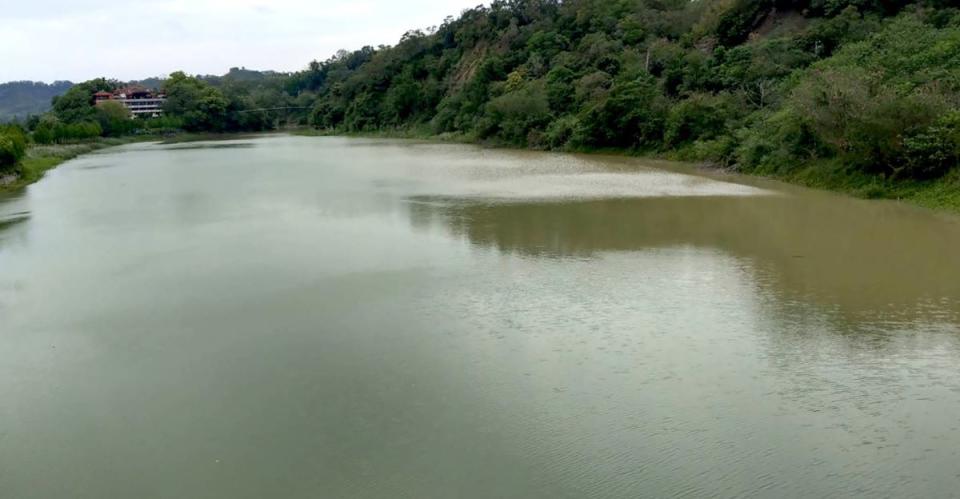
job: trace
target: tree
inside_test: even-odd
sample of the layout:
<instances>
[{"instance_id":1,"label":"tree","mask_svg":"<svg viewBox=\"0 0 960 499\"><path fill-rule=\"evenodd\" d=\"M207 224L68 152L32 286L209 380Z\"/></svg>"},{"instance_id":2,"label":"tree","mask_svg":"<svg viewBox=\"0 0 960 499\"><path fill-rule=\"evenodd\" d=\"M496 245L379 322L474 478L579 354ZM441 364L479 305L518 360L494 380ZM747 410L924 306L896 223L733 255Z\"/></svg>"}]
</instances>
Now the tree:
<instances>
[{"instance_id":1,"label":"tree","mask_svg":"<svg viewBox=\"0 0 960 499\"><path fill-rule=\"evenodd\" d=\"M164 111L174 117L181 119L185 130L192 131L223 131L226 127L226 113L229 102L221 91L211 86L206 82L195 77L191 77L182 72L174 72L164 84L164 91L167 96L167 100L164 106Z\"/></svg>"},{"instance_id":2,"label":"tree","mask_svg":"<svg viewBox=\"0 0 960 499\"><path fill-rule=\"evenodd\" d=\"M71 88L64 95L53 98L53 112L61 122L70 124L96 120L96 112L94 104L94 93L102 91L111 92L117 88L117 82L102 78L81 83Z\"/></svg>"},{"instance_id":3,"label":"tree","mask_svg":"<svg viewBox=\"0 0 960 499\"><path fill-rule=\"evenodd\" d=\"M558 66L550 71L547 75L547 88L546 86L547 97L550 107L555 113L562 114L567 112L573 102L575 93L573 83L575 76L573 72L565 66Z\"/></svg>"},{"instance_id":4,"label":"tree","mask_svg":"<svg viewBox=\"0 0 960 499\"><path fill-rule=\"evenodd\" d=\"M907 169L906 137L914 136L913 147L918 150L927 149L932 136L923 134L925 129L935 135L939 133L930 128L946 109L950 109L949 98L937 87L925 87L909 92L903 92L858 68L846 68L842 70L815 71L812 76L801 83L791 97L791 104L799 113L807 118L818 137L835 148L837 152L867 171L890 174L898 176L906 172L923 170L916 168Z\"/></svg>"},{"instance_id":5,"label":"tree","mask_svg":"<svg viewBox=\"0 0 960 499\"><path fill-rule=\"evenodd\" d=\"M481 130L482 135L490 136L495 134L508 141L517 144L526 145L530 131L544 127L549 121L549 104L543 88L543 82L536 82L519 88L513 91L492 99L487 105L485 111L485 130Z\"/></svg>"},{"instance_id":6,"label":"tree","mask_svg":"<svg viewBox=\"0 0 960 499\"><path fill-rule=\"evenodd\" d=\"M13 167L25 156L27 147L27 138L25 133L19 126L13 125L0 126L0 171L4 171Z\"/></svg>"},{"instance_id":7,"label":"tree","mask_svg":"<svg viewBox=\"0 0 960 499\"><path fill-rule=\"evenodd\" d=\"M697 140L707 140L712 139L726 132L726 123L733 114L734 107L730 101L729 95L722 94L718 96L706 94L696 94L672 106L668 114L665 125L664 142L669 146L677 146Z\"/></svg>"},{"instance_id":8,"label":"tree","mask_svg":"<svg viewBox=\"0 0 960 499\"><path fill-rule=\"evenodd\" d=\"M36 126L33 133L33 139L36 144L53 144L56 140L56 129L60 124L58 118L52 114L48 114L41 117Z\"/></svg>"},{"instance_id":9,"label":"tree","mask_svg":"<svg viewBox=\"0 0 960 499\"><path fill-rule=\"evenodd\" d=\"M597 102L589 102L590 107L583 115L581 122L585 129L587 145L598 147L621 147L625 148L646 147L658 144L662 140L667 103L651 78L616 83L608 95Z\"/></svg>"},{"instance_id":10,"label":"tree","mask_svg":"<svg viewBox=\"0 0 960 499\"><path fill-rule=\"evenodd\" d=\"M923 179L940 177L960 164L960 111L953 110L940 117L934 124L904 139L905 160L899 173L915 178Z\"/></svg>"},{"instance_id":11,"label":"tree","mask_svg":"<svg viewBox=\"0 0 960 499\"><path fill-rule=\"evenodd\" d=\"M99 103L96 107L96 119L106 136L120 136L131 132L137 125L132 121L130 112L124 105L116 101L107 101Z\"/></svg>"}]
</instances>

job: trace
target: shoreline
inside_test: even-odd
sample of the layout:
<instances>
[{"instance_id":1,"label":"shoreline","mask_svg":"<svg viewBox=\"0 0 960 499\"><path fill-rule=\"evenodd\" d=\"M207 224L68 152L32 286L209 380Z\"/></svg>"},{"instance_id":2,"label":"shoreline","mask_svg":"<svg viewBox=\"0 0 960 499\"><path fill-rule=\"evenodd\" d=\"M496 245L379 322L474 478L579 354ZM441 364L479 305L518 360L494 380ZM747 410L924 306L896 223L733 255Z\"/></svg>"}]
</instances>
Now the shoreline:
<instances>
[{"instance_id":1,"label":"shoreline","mask_svg":"<svg viewBox=\"0 0 960 499\"><path fill-rule=\"evenodd\" d=\"M133 136L117 138L105 138L94 141L69 144L37 145L31 145L27 152L27 156L17 166L15 171L4 173L0 178L0 193L11 193L19 191L42 179L47 172L70 160L102 149L140 142L162 141L162 137L152 136Z\"/></svg>"},{"instance_id":2,"label":"shoreline","mask_svg":"<svg viewBox=\"0 0 960 499\"><path fill-rule=\"evenodd\" d=\"M800 165L788 172L746 172L733 168L685 160L681 151L666 154L617 149L603 150L586 150L542 151L560 153L616 156L672 162L690 165L706 173L725 175L729 174L758 179L777 181L785 184L840 194L859 199L894 201L938 212L960 214L960 171L954 171L939 179L928 181L895 181L847 171L834 161L823 160ZM280 133L304 137L345 137L417 140L438 143L473 145L493 149L540 150L508 144L478 140L466 135L434 135L410 129L384 130L372 132L351 132L329 131L303 128L254 134L246 133L224 134L195 134L187 133L170 136L140 136L102 139L75 144L32 146L18 168L20 174L11 171L0 176L0 193L16 192L42 179L46 172L80 156L104 149L139 142L174 143L211 140L220 140Z\"/></svg>"},{"instance_id":3,"label":"shoreline","mask_svg":"<svg viewBox=\"0 0 960 499\"><path fill-rule=\"evenodd\" d=\"M664 153L649 151L635 151L620 149L591 149L545 150L487 141L481 141L467 135L434 135L414 129L383 130L372 132L349 132L302 129L288 132L293 135L304 136L331 136L420 140L432 142L466 144L495 149L535 150L546 152L577 154L618 156L661 161L667 161L691 165L703 172L722 175L729 174L750 178L781 182L788 185L845 195L856 199L898 202L937 212L960 214L960 170L955 170L938 179L922 181L912 180L897 181L847 170L838 160L818 160L796 165L792 168L777 172L751 172L701 161L690 161L681 150Z\"/></svg>"},{"instance_id":4,"label":"shoreline","mask_svg":"<svg viewBox=\"0 0 960 499\"><path fill-rule=\"evenodd\" d=\"M47 172L72 159L104 149L135 143L151 143L172 144L201 141L226 140L273 133L290 133L290 131L280 131L256 133L192 133L186 132L169 135L141 135L111 138L103 138L78 143L42 145L31 144L27 153L27 157L18 164L16 170L0 173L0 194L8 194L20 191L42 179Z\"/></svg>"},{"instance_id":5,"label":"shoreline","mask_svg":"<svg viewBox=\"0 0 960 499\"><path fill-rule=\"evenodd\" d=\"M210 134L181 133L172 135L143 135L112 138L101 138L96 140L65 144L38 145L33 144L29 147L26 158L18 164L16 170L0 174L0 194L15 193L42 179L48 171L52 170L66 162L81 156L105 149L136 143L174 143L242 137L250 134Z\"/></svg>"}]
</instances>

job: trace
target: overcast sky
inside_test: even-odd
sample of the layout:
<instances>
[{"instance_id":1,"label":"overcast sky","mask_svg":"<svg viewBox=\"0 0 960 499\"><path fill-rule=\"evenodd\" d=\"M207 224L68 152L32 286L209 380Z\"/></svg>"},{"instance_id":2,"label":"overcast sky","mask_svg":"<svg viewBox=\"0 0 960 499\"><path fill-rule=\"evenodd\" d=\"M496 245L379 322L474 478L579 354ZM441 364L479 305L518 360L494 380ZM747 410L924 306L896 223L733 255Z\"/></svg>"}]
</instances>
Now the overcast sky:
<instances>
[{"instance_id":1,"label":"overcast sky","mask_svg":"<svg viewBox=\"0 0 960 499\"><path fill-rule=\"evenodd\" d=\"M86 2L75 0L9 0L0 9L0 82L15 80L69 80L77 82L101 76L128 80L165 75L180 69L192 74L223 74L232 66L283 71L301 70L313 59L325 60L339 49L357 49L364 45L395 44L406 30L439 25L447 15L457 15L464 9L484 3L480 0L130 0L122 2Z\"/></svg>"}]
</instances>

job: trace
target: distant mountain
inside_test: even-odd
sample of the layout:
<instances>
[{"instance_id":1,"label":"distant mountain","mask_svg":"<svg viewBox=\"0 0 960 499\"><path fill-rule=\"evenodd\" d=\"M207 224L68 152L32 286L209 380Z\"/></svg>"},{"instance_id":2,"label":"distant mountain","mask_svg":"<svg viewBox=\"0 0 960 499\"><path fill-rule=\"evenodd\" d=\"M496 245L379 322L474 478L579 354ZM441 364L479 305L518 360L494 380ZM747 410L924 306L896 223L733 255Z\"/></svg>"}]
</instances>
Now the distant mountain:
<instances>
[{"instance_id":1,"label":"distant mountain","mask_svg":"<svg viewBox=\"0 0 960 499\"><path fill-rule=\"evenodd\" d=\"M5 122L17 118L23 118L32 114L40 114L49 110L51 106L51 101L53 97L61 95L74 85L71 81L59 81L49 84L41 82L24 81L0 83L0 122Z\"/></svg>"},{"instance_id":2,"label":"distant mountain","mask_svg":"<svg viewBox=\"0 0 960 499\"><path fill-rule=\"evenodd\" d=\"M262 71L234 67L226 74L221 76L213 75L207 75L199 77L215 86L219 86L230 83L260 84L279 80L290 76L286 73L282 73L274 71Z\"/></svg>"},{"instance_id":3,"label":"distant mountain","mask_svg":"<svg viewBox=\"0 0 960 499\"><path fill-rule=\"evenodd\" d=\"M128 85L137 85L142 86L149 89L160 90L166 78L158 77L145 78L147 79L132 81L125 84Z\"/></svg>"},{"instance_id":4,"label":"distant mountain","mask_svg":"<svg viewBox=\"0 0 960 499\"><path fill-rule=\"evenodd\" d=\"M244 68L232 67L225 75L196 75L201 79L215 86L221 86L225 84L256 84L269 82L279 80L289 76L289 74L269 70L263 71L255 70ZM165 77L153 77L144 79L127 82L126 84L143 86L152 89L161 89L166 79Z\"/></svg>"}]
</instances>

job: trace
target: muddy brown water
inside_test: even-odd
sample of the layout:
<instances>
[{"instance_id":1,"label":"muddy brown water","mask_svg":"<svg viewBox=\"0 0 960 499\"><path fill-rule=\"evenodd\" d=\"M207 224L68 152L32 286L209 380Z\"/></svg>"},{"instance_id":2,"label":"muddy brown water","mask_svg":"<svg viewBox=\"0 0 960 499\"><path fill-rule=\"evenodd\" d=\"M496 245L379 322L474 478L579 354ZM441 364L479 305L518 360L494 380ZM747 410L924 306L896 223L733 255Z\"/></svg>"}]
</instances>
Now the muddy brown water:
<instances>
[{"instance_id":1,"label":"muddy brown water","mask_svg":"<svg viewBox=\"0 0 960 499\"><path fill-rule=\"evenodd\" d=\"M957 218L892 203L868 202L736 177L711 177L680 167L631 159L485 150L469 146L361 139L268 136L190 146L128 145L70 161L21 194L0 199L0 498L41 498L590 497L960 497L960 223Z\"/></svg>"}]
</instances>

